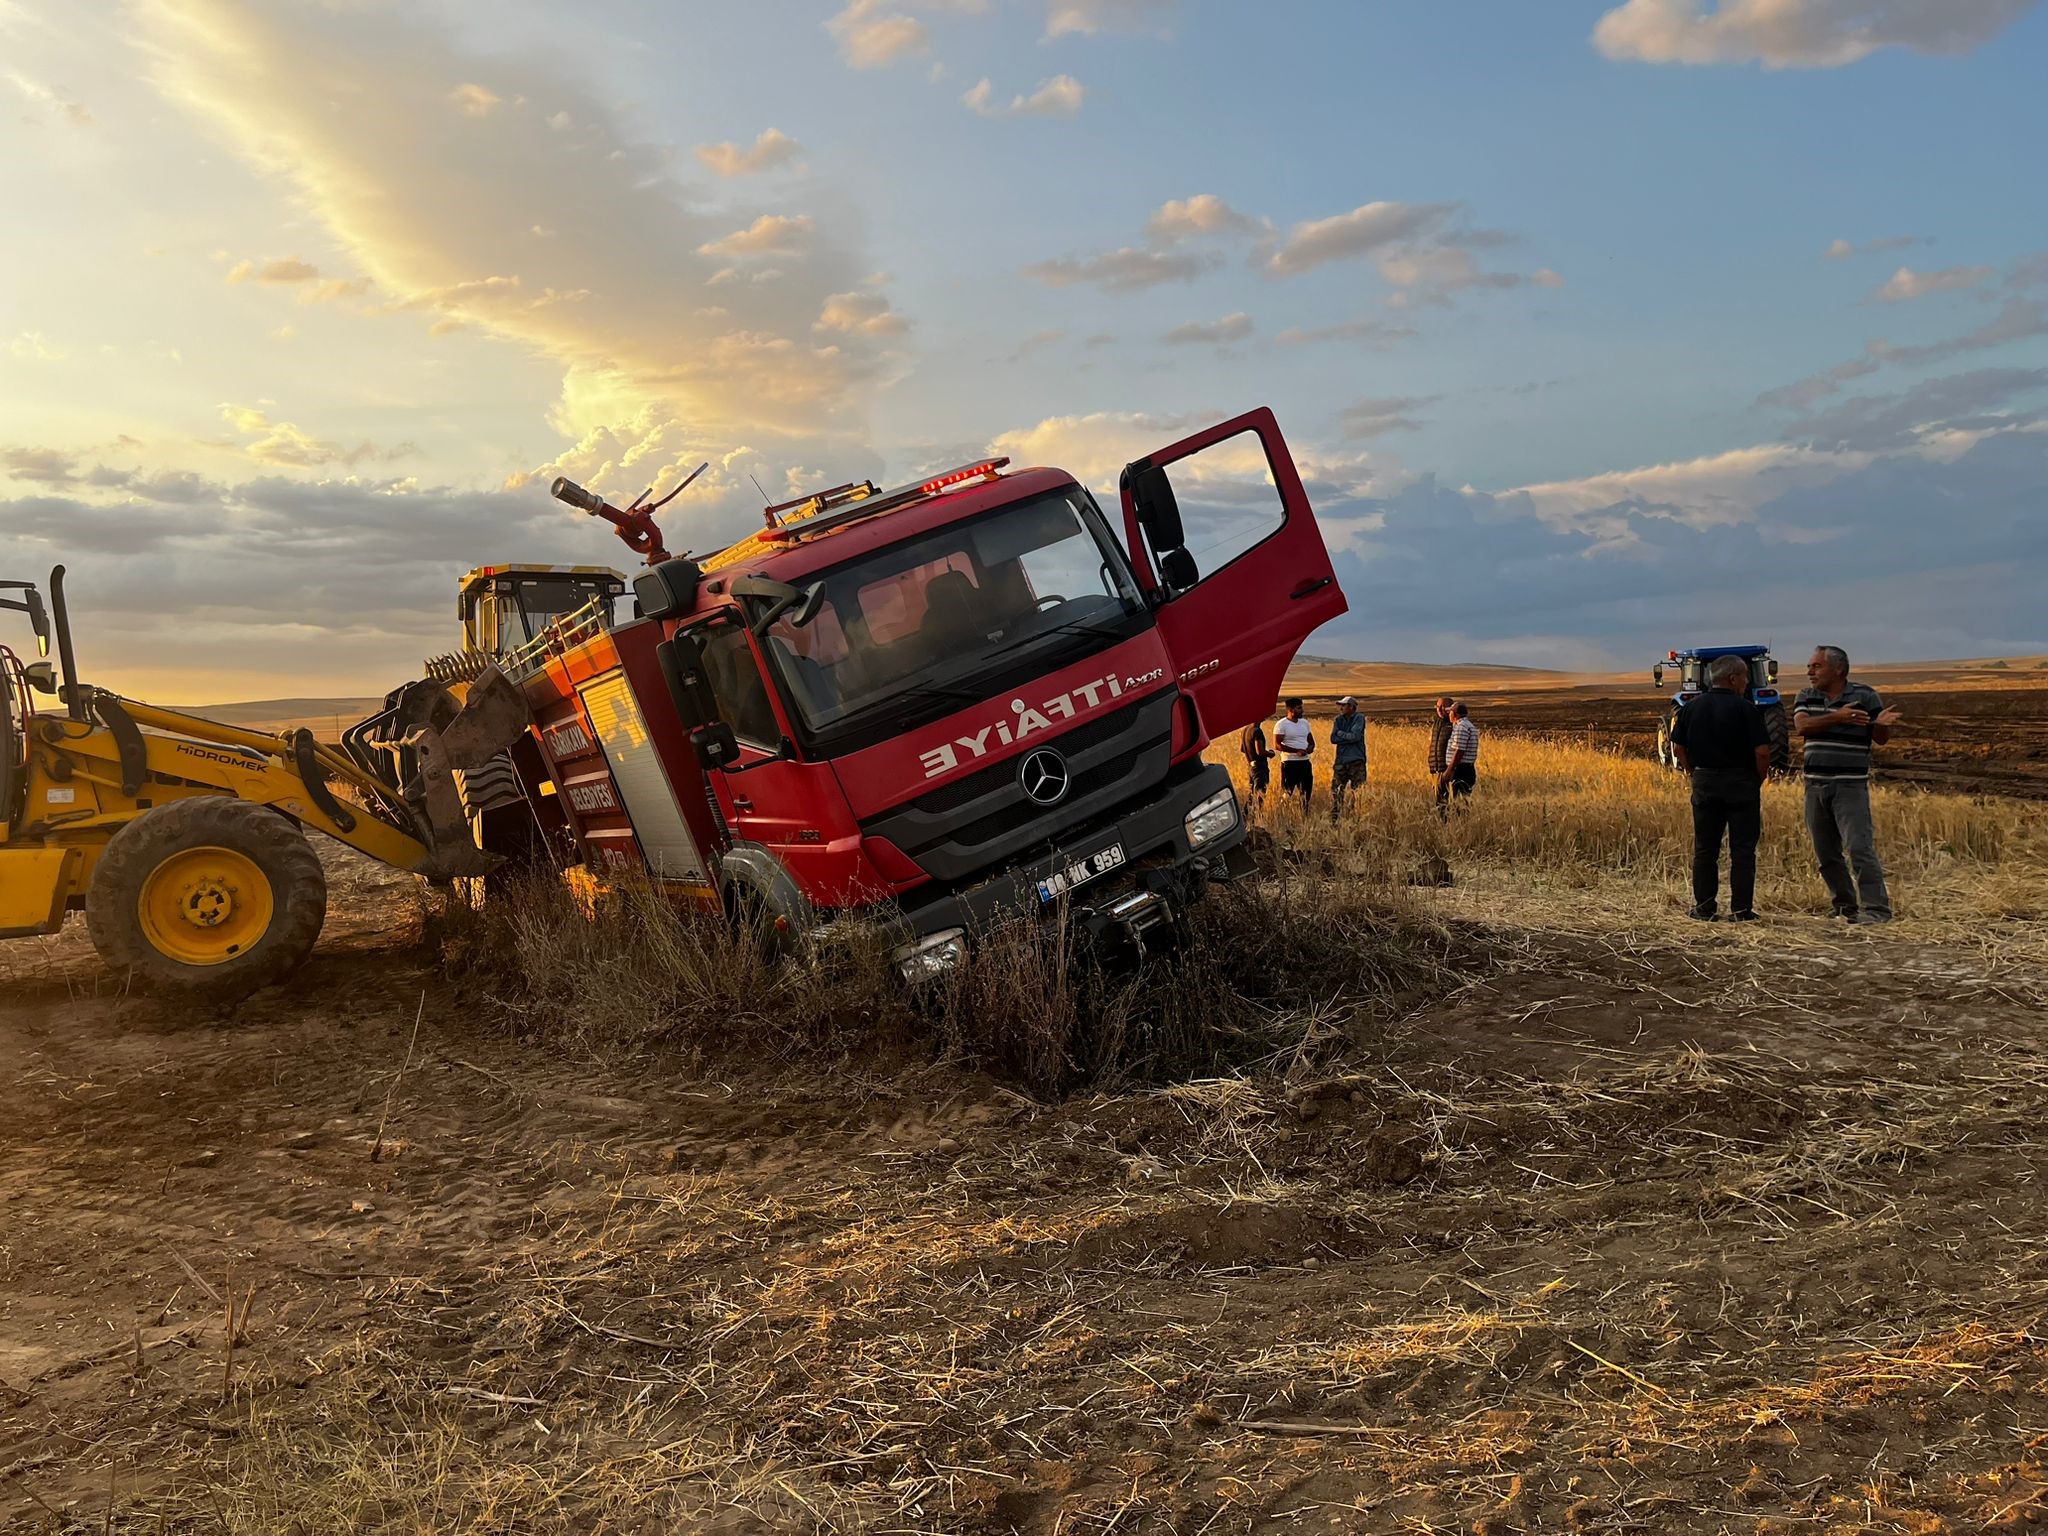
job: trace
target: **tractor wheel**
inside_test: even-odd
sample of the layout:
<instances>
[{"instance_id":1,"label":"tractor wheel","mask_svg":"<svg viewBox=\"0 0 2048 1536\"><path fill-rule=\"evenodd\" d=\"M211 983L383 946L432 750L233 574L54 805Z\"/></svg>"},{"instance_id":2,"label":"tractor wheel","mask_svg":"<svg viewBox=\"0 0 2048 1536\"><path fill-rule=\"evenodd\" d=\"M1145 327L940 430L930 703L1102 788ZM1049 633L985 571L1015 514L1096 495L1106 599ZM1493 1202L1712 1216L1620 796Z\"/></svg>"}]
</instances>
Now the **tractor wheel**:
<instances>
[{"instance_id":1,"label":"tractor wheel","mask_svg":"<svg viewBox=\"0 0 2048 1536\"><path fill-rule=\"evenodd\" d=\"M87 894L86 910L92 941L106 964L169 994L225 998L241 996L284 977L304 960L321 931L328 897L322 865L296 824L272 810L225 796L204 796L175 801L146 811L115 834L99 860Z\"/></svg>"},{"instance_id":2,"label":"tractor wheel","mask_svg":"<svg viewBox=\"0 0 2048 1536\"><path fill-rule=\"evenodd\" d=\"M1773 772L1784 772L1789 770L1791 763L1789 724L1784 704L1780 702L1765 709L1764 714L1766 728L1770 744L1770 763Z\"/></svg>"},{"instance_id":3,"label":"tractor wheel","mask_svg":"<svg viewBox=\"0 0 2048 1536\"><path fill-rule=\"evenodd\" d=\"M1668 710L1660 717L1657 736L1657 757L1661 766L1676 772L1679 766L1675 747L1672 740L1672 732L1677 712L1674 708Z\"/></svg>"}]
</instances>

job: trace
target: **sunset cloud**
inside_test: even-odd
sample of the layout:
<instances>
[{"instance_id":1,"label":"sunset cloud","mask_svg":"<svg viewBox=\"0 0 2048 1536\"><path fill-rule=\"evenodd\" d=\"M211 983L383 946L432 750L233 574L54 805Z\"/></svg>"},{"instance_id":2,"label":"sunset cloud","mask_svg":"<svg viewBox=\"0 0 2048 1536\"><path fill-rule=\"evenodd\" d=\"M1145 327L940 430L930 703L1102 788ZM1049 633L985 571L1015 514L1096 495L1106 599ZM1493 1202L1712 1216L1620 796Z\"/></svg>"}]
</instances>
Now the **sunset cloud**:
<instances>
[{"instance_id":1,"label":"sunset cloud","mask_svg":"<svg viewBox=\"0 0 2048 1536\"><path fill-rule=\"evenodd\" d=\"M1072 34L1087 36L1106 30L1138 27L1170 17L1178 0L1049 0L1045 36L1049 40Z\"/></svg>"},{"instance_id":2,"label":"sunset cloud","mask_svg":"<svg viewBox=\"0 0 2048 1536\"><path fill-rule=\"evenodd\" d=\"M1218 264L1219 258L1186 252L1164 252L1143 248L1128 247L1088 256L1052 259L1027 266L1024 274L1050 287L1065 287L1079 284L1094 286L1111 293L1133 292L1169 283L1192 281Z\"/></svg>"},{"instance_id":3,"label":"sunset cloud","mask_svg":"<svg viewBox=\"0 0 2048 1536\"><path fill-rule=\"evenodd\" d=\"M1908 302L1931 294L1966 290L1982 283L1994 275L1994 269L1987 266L1958 266L1919 273L1902 265L1889 280L1870 295L1871 302L1887 303Z\"/></svg>"},{"instance_id":4,"label":"sunset cloud","mask_svg":"<svg viewBox=\"0 0 2048 1536\"><path fill-rule=\"evenodd\" d=\"M1237 312L1214 321L1185 323L1174 327L1161 338L1166 345L1207 344L1220 345L1243 340L1252 334L1254 328L1252 320L1245 313Z\"/></svg>"},{"instance_id":5,"label":"sunset cloud","mask_svg":"<svg viewBox=\"0 0 2048 1536\"><path fill-rule=\"evenodd\" d=\"M1759 63L1768 68L1831 68L1853 63L1889 47L1927 54L1958 54L1982 45L2031 7L2035 0L1627 0L1598 19L1593 36L1596 48L1611 60L1687 64Z\"/></svg>"},{"instance_id":6,"label":"sunset cloud","mask_svg":"<svg viewBox=\"0 0 2048 1536\"><path fill-rule=\"evenodd\" d=\"M1335 261L1363 257L1440 229L1455 210L1455 204L1414 204L1380 201L1359 206L1347 213L1295 224L1265 259L1265 270L1276 277L1296 276Z\"/></svg>"},{"instance_id":7,"label":"sunset cloud","mask_svg":"<svg viewBox=\"0 0 2048 1536\"><path fill-rule=\"evenodd\" d=\"M697 451L704 437L866 435L855 385L873 372L877 336L855 332L821 338L812 329L831 295L854 291L871 263L809 215L718 214L673 193L668 158L618 131L605 104L553 69L493 59L491 92L499 101L470 131L448 131L449 80L474 80L474 62L444 34L396 7L273 6L245 0L151 0L140 10L159 88L294 192L394 312L431 311L441 331L464 325L556 362L563 375L551 423L573 442L634 423L657 435L670 423L689 423L687 451ZM734 260L798 253L804 258L773 282L727 284L706 304L703 284ZM351 98L365 79L377 82L377 111L333 112L328 103ZM631 231L630 239L535 239L536 228ZM571 134L548 126L562 112L580 126ZM288 438L268 452L294 453Z\"/></svg>"},{"instance_id":8,"label":"sunset cloud","mask_svg":"<svg viewBox=\"0 0 2048 1536\"><path fill-rule=\"evenodd\" d=\"M798 142L771 126L762 132L751 146L745 147L730 141L700 146L694 151L698 161L715 174L727 179L756 174L792 163L802 149Z\"/></svg>"},{"instance_id":9,"label":"sunset cloud","mask_svg":"<svg viewBox=\"0 0 2048 1536\"><path fill-rule=\"evenodd\" d=\"M1031 94L1013 96L1008 103L997 102L991 81L985 77L962 96L962 102L979 115L993 117L1029 115L1072 117L1082 109L1085 93L1084 87L1070 75L1063 74L1045 81Z\"/></svg>"},{"instance_id":10,"label":"sunset cloud","mask_svg":"<svg viewBox=\"0 0 2048 1536\"><path fill-rule=\"evenodd\" d=\"M1214 194L1202 193L1184 200L1169 200L1151 216L1146 225L1146 236L1159 243L1170 243L1197 237L1252 233L1264 227L1261 221L1238 211Z\"/></svg>"}]
</instances>

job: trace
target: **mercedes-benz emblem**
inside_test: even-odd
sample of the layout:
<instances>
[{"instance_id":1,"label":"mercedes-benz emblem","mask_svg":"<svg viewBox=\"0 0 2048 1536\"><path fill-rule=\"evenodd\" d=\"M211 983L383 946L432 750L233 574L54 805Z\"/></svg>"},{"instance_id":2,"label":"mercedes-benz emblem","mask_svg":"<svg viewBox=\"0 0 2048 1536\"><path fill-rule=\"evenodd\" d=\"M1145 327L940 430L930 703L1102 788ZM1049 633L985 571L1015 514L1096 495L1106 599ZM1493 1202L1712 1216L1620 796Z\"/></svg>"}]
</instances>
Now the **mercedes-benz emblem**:
<instances>
[{"instance_id":1,"label":"mercedes-benz emblem","mask_svg":"<svg viewBox=\"0 0 2048 1536\"><path fill-rule=\"evenodd\" d=\"M1059 753L1049 748L1041 748L1030 753L1023 759L1018 775L1020 787L1030 800L1044 806L1055 805L1065 798L1071 785L1071 775L1067 763Z\"/></svg>"}]
</instances>

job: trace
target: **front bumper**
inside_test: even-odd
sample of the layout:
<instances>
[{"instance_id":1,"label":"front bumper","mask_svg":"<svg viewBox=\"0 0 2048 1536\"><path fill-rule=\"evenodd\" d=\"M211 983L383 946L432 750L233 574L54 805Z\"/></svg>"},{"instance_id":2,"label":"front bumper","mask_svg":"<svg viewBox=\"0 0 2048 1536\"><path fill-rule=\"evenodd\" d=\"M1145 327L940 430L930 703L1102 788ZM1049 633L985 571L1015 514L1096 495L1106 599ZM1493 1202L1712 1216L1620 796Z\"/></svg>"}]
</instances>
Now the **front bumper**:
<instances>
[{"instance_id":1,"label":"front bumper","mask_svg":"<svg viewBox=\"0 0 2048 1536\"><path fill-rule=\"evenodd\" d=\"M1247 829L1241 806L1235 826L1196 849L1191 847L1184 821L1201 802L1231 788L1228 772L1219 765L1196 764L1192 770L1173 775L1155 797L1134 808L1114 810L1070 830L991 875L913 892L898 905L913 944L954 929L970 932L1002 917L1034 913L1048 906L1038 887L1111 845L1122 845L1123 866L1072 888L1063 897L1076 921L1089 931L1122 928L1138 931L1179 915L1190 896L1211 881L1234 879L1249 867L1241 851Z\"/></svg>"}]
</instances>

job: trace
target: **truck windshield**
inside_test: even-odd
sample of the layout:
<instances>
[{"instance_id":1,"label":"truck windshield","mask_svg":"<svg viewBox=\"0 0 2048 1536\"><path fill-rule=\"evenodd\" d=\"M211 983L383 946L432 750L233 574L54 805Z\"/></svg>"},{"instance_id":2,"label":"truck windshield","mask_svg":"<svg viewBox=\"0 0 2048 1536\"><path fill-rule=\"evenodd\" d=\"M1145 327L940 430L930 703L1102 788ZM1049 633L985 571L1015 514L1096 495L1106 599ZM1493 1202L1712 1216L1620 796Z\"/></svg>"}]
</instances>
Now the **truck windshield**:
<instances>
[{"instance_id":1,"label":"truck windshield","mask_svg":"<svg viewBox=\"0 0 2048 1536\"><path fill-rule=\"evenodd\" d=\"M1039 671L1142 630L1148 614L1122 555L1084 491L1072 487L1047 493L930 532L822 573L825 596L814 620L799 629L783 619L769 629L765 649L808 736L823 748L843 750L881 725L894 730L983 699L1022 672Z\"/></svg>"},{"instance_id":2,"label":"truck windshield","mask_svg":"<svg viewBox=\"0 0 2048 1536\"><path fill-rule=\"evenodd\" d=\"M578 610L605 593L605 589L569 576L516 579L498 582L494 589L499 601L499 650L510 651L537 638L552 621ZM610 603L605 604L605 627L609 627Z\"/></svg>"}]
</instances>

